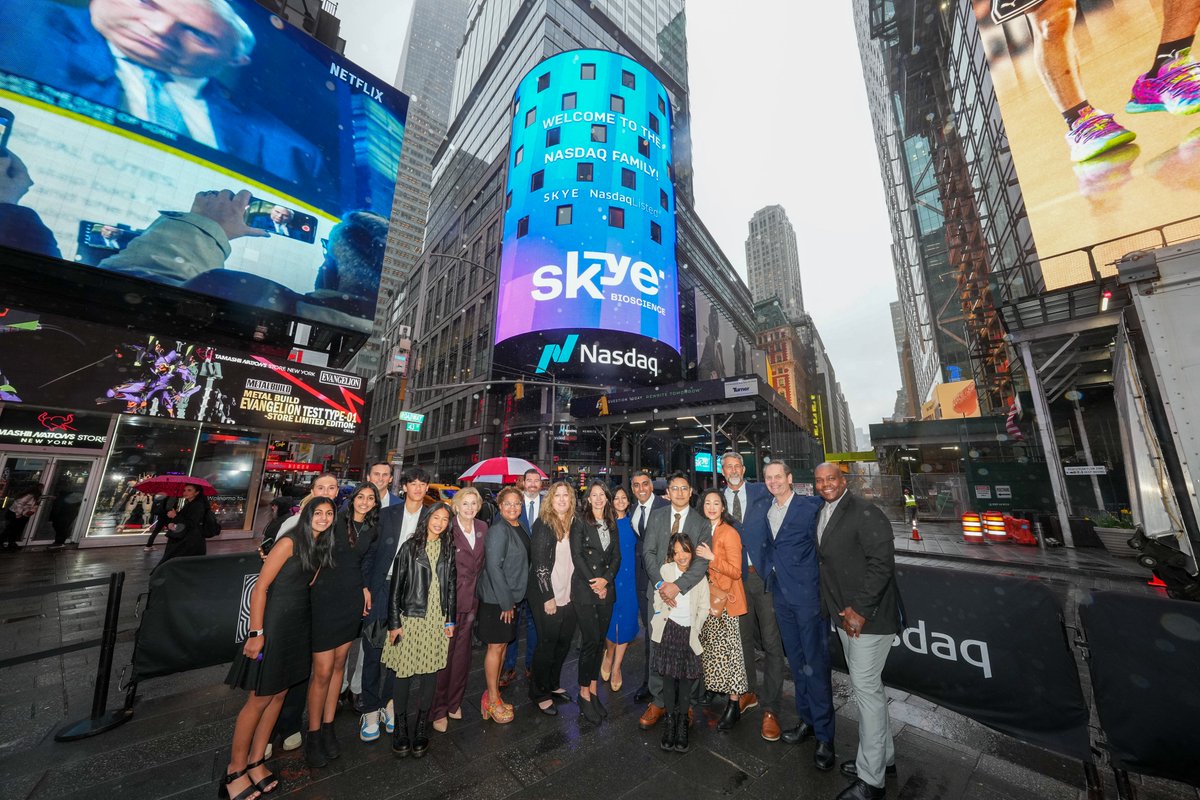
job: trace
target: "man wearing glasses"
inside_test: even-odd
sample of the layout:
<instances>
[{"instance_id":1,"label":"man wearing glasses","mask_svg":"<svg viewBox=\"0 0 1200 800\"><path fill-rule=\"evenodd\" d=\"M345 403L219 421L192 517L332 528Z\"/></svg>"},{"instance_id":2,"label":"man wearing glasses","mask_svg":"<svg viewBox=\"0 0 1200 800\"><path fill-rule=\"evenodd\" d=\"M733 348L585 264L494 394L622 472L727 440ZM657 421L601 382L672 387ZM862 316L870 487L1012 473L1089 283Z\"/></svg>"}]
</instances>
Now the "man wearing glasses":
<instances>
[{"instance_id":1,"label":"man wearing glasses","mask_svg":"<svg viewBox=\"0 0 1200 800\"><path fill-rule=\"evenodd\" d=\"M703 544L712 545L712 527L700 512L690 507L692 489L688 476L682 472L676 472L669 477L667 486L670 505L657 508L651 512L643 543L643 561L647 576L647 597L651 605L656 591L667 605L673 607L677 596L688 591L707 576L709 560L694 556L687 571L674 582L664 582L661 577L661 568L668 557L668 543L673 534L682 533L688 536L694 547ZM639 721L639 726L644 730L652 729L665 714L664 679L651 666L649 684L652 699ZM657 645L647 637L649 645L648 658L652 661Z\"/></svg>"}]
</instances>

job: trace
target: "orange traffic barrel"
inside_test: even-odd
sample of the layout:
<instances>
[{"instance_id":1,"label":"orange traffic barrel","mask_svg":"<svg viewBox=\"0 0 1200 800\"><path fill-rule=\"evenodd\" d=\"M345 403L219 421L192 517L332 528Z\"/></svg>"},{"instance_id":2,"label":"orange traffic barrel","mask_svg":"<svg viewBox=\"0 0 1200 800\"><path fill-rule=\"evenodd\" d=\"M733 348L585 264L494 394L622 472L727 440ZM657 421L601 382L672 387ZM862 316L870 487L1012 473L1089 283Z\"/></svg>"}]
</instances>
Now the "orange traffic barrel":
<instances>
[{"instance_id":1,"label":"orange traffic barrel","mask_svg":"<svg viewBox=\"0 0 1200 800\"><path fill-rule=\"evenodd\" d=\"M999 542L1010 542L1006 526L1003 512L997 511L987 511L982 514L983 527L985 536L988 541Z\"/></svg>"},{"instance_id":2,"label":"orange traffic barrel","mask_svg":"<svg viewBox=\"0 0 1200 800\"><path fill-rule=\"evenodd\" d=\"M980 513L968 512L962 515L961 519L963 539L965 543L972 544L981 544L985 543L982 519Z\"/></svg>"}]
</instances>

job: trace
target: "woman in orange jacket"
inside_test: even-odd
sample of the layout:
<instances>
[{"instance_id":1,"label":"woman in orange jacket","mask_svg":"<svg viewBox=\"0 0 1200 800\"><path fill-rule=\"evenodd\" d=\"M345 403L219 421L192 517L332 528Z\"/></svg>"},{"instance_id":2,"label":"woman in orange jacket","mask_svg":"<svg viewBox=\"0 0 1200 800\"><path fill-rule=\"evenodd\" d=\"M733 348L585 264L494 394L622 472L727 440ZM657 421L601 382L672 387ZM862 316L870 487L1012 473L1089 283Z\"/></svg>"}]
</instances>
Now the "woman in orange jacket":
<instances>
[{"instance_id":1,"label":"woman in orange jacket","mask_svg":"<svg viewBox=\"0 0 1200 800\"><path fill-rule=\"evenodd\" d=\"M742 549L740 537L726 508L724 496L718 489L706 491L701 500L701 510L713 527L712 545L698 545L696 555L709 561L708 577L710 590L709 614L700 632L705 687L711 692L728 695L729 699L717 727L723 732L732 729L740 717L739 696L749 688L745 670L738 618L748 612L742 579Z\"/></svg>"}]
</instances>

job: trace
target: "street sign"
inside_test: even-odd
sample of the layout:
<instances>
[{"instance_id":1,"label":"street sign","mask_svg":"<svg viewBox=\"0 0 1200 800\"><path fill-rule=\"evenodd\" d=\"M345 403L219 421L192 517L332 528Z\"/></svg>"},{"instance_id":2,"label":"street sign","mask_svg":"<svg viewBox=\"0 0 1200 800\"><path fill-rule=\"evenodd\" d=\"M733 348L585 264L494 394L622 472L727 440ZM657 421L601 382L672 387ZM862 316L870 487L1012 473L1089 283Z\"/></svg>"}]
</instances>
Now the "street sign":
<instances>
[{"instance_id":1,"label":"street sign","mask_svg":"<svg viewBox=\"0 0 1200 800\"><path fill-rule=\"evenodd\" d=\"M1066 475L1107 475L1107 467L1103 465L1097 466L1068 466L1063 469Z\"/></svg>"},{"instance_id":2,"label":"street sign","mask_svg":"<svg viewBox=\"0 0 1200 800\"><path fill-rule=\"evenodd\" d=\"M413 413L414 412L401 411L399 414L399 420L407 422L421 424L425 419L425 415Z\"/></svg>"},{"instance_id":3,"label":"street sign","mask_svg":"<svg viewBox=\"0 0 1200 800\"><path fill-rule=\"evenodd\" d=\"M406 422L406 431L420 431L422 426L421 422Z\"/></svg>"}]
</instances>

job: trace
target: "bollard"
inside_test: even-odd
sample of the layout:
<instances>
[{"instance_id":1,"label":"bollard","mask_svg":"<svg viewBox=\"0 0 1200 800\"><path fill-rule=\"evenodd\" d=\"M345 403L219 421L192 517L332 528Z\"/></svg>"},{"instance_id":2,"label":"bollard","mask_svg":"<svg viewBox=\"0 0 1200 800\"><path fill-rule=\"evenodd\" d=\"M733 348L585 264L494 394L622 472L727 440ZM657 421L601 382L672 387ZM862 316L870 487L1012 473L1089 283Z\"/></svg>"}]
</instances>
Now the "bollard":
<instances>
[{"instance_id":1,"label":"bollard","mask_svg":"<svg viewBox=\"0 0 1200 800\"><path fill-rule=\"evenodd\" d=\"M963 538L965 543L970 544L984 544L983 525L980 514L973 512L967 512L962 515L961 520Z\"/></svg>"},{"instance_id":2,"label":"bollard","mask_svg":"<svg viewBox=\"0 0 1200 800\"><path fill-rule=\"evenodd\" d=\"M106 732L123 724L132 717L132 708L127 706L119 710L106 713L107 698L112 669L122 589L125 575L121 572L111 574L96 680L91 714L89 718L64 727L55 734L55 740L61 742L74 741Z\"/></svg>"},{"instance_id":3,"label":"bollard","mask_svg":"<svg viewBox=\"0 0 1200 800\"><path fill-rule=\"evenodd\" d=\"M1003 513L998 511L987 511L982 514L982 519L985 538L991 542L996 542L1005 543L1010 541L1006 527Z\"/></svg>"}]
</instances>

